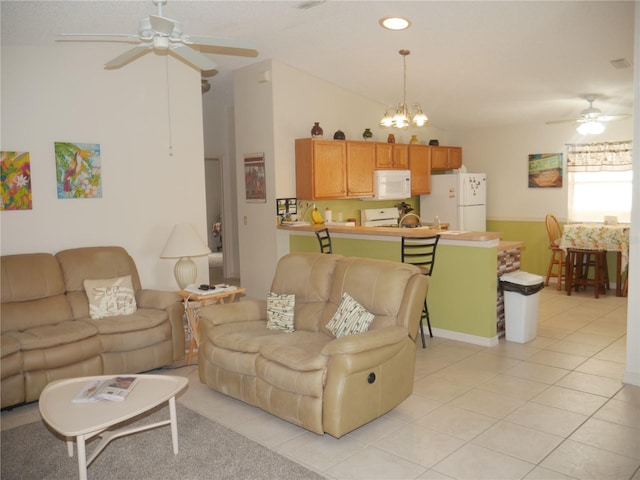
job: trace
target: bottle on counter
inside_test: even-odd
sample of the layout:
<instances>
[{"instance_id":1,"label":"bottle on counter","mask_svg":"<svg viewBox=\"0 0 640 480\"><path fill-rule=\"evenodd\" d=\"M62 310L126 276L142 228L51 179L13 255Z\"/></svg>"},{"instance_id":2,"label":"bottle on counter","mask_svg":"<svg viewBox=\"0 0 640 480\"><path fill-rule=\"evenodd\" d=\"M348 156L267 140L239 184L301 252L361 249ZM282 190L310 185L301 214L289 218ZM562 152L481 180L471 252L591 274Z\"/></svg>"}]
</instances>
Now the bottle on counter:
<instances>
[{"instance_id":1,"label":"bottle on counter","mask_svg":"<svg viewBox=\"0 0 640 480\"><path fill-rule=\"evenodd\" d=\"M332 211L328 208L326 208L325 211L324 217L325 223L332 222Z\"/></svg>"},{"instance_id":2,"label":"bottle on counter","mask_svg":"<svg viewBox=\"0 0 640 480\"><path fill-rule=\"evenodd\" d=\"M441 228L439 217L436 215L434 218L433 225L433 229L438 230L438 231L442 229Z\"/></svg>"}]
</instances>

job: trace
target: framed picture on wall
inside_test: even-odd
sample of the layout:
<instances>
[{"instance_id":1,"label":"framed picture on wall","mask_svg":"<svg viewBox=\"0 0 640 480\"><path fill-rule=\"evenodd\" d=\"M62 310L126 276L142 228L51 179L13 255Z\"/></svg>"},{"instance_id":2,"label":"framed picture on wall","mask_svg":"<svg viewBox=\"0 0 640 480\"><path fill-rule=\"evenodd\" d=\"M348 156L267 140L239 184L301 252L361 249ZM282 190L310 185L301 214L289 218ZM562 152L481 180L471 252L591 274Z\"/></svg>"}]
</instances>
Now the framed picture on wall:
<instances>
[{"instance_id":1,"label":"framed picture on wall","mask_svg":"<svg viewBox=\"0 0 640 480\"><path fill-rule=\"evenodd\" d=\"M0 171L2 195L2 210L32 210L31 176L30 156L29 152L0 151Z\"/></svg>"},{"instance_id":2,"label":"framed picture on wall","mask_svg":"<svg viewBox=\"0 0 640 480\"><path fill-rule=\"evenodd\" d=\"M563 182L563 160L562 153L546 153L544 154L530 154L528 157L528 184L529 188L562 188Z\"/></svg>"},{"instance_id":3,"label":"framed picture on wall","mask_svg":"<svg viewBox=\"0 0 640 480\"><path fill-rule=\"evenodd\" d=\"M102 183L100 149L100 144L71 143L67 142L55 142L54 147L55 151L57 192L58 199L73 199L102 198Z\"/></svg>"},{"instance_id":4,"label":"framed picture on wall","mask_svg":"<svg viewBox=\"0 0 640 480\"><path fill-rule=\"evenodd\" d=\"M247 202L254 203L266 203L266 187L265 168L264 153L258 153L254 154L244 154L244 161L245 187Z\"/></svg>"}]
</instances>

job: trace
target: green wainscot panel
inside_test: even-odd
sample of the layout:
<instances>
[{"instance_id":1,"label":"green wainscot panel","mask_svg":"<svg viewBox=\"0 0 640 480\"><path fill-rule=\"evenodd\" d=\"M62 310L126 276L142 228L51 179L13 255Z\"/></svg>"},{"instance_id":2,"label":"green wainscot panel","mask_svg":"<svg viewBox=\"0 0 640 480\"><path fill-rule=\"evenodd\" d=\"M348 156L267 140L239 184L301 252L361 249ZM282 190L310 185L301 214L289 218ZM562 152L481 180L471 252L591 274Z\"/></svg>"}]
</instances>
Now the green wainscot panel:
<instances>
[{"instance_id":1,"label":"green wainscot panel","mask_svg":"<svg viewBox=\"0 0 640 480\"><path fill-rule=\"evenodd\" d=\"M428 302L432 327L485 338L492 338L496 336L497 299L497 247L490 248L448 245L440 243L437 250L434 272L429 281ZM343 238L332 236L332 245L334 254L397 261L401 260L401 245L399 237L386 240ZM315 235L290 234L290 252L319 252L319 244Z\"/></svg>"}]
</instances>

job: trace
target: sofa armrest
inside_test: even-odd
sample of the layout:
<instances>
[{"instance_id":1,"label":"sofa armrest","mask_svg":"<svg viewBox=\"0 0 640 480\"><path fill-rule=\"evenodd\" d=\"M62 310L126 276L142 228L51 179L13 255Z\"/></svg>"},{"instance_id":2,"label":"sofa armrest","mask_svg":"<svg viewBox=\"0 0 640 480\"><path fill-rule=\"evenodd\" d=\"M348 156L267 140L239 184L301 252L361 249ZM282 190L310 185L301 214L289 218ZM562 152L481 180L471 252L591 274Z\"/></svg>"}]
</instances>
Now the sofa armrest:
<instances>
[{"instance_id":1,"label":"sofa armrest","mask_svg":"<svg viewBox=\"0 0 640 480\"><path fill-rule=\"evenodd\" d=\"M136 303L139 308L145 308L163 310L167 312L169 321L171 326L172 338L173 360L176 362L183 359L185 354L184 350L185 340L185 336L183 320L184 314L184 308L180 296L173 292L150 289L140 289L136 295Z\"/></svg>"},{"instance_id":2,"label":"sofa armrest","mask_svg":"<svg viewBox=\"0 0 640 480\"><path fill-rule=\"evenodd\" d=\"M364 352L386 346L395 344L408 337L408 332L406 328L398 326L393 326L369 331L363 334L351 335L333 340L326 345L322 351L323 355L331 356L339 354L352 354Z\"/></svg>"},{"instance_id":3,"label":"sofa armrest","mask_svg":"<svg viewBox=\"0 0 640 480\"><path fill-rule=\"evenodd\" d=\"M164 310L176 303L182 301L179 295L173 292L150 289L140 289L136 295L136 301L139 308L152 308Z\"/></svg>"},{"instance_id":4,"label":"sofa armrest","mask_svg":"<svg viewBox=\"0 0 640 480\"><path fill-rule=\"evenodd\" d=\"M201 308L198 313L200 320L205 320L209 322L213 325L220 325L232 323L262 320L266 322L266 300L252 299L245 299L239 302L220 304L214 304Z\"/></svg>"}]
</instances>

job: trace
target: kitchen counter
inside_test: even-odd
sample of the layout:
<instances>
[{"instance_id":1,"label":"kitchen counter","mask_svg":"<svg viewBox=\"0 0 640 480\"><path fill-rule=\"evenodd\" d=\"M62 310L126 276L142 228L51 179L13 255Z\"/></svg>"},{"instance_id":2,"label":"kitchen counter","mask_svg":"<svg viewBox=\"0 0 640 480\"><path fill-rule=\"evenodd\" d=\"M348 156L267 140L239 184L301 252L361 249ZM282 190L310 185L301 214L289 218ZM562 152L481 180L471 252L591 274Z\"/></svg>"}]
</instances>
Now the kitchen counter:
<instances>
[{"instance_id":1,"label":"kitchen counter","mask_svg":"<svg viewBox=\"0 0 640 480\"><path fill-rule=\"evenodd\" d=\"M332 234L365 235L370 236L397 237L415 237L428 236L437 234L441 234L441 240L483 242L494 240L499 240L502 235L500 232L479 232L471 231L465 232L445 230L436 230L428 227L408 228L386 227L341 226L332 226L327 227L331 235ZM291 232L313 232L326 227L322 224L316 225L286 226L282 225L277 228ZM503 242L506 243L522 243L520 242Z\"/></svg>"},{"instance_id":2,"label":"kitchen counter","mask_svg":"<svg viewBox=\"0 0 640 480\"><path fill-rule=\"evenodd\" d=\"M416 237L440 234L435 270L429 281L429 309L434 336L486 346L496 345L502 329L500 321L503 317L503 311L498 311L500 304L497 277L500 273L519 269L521 249L525 246L524 242L500 240L502 232L460 232L444 230L435 230L426 226L417 228L373 227L329 225L328 229L332 238L333 252L340 255L383 259L394 261L401 261L401 237ZM278 235L282 237L281 245L286 246L281 253L292 251L318 252L318 242L314 233L326 225L305 225L296 226L278 226Z\"/></svg>"}]
</instances>

